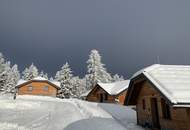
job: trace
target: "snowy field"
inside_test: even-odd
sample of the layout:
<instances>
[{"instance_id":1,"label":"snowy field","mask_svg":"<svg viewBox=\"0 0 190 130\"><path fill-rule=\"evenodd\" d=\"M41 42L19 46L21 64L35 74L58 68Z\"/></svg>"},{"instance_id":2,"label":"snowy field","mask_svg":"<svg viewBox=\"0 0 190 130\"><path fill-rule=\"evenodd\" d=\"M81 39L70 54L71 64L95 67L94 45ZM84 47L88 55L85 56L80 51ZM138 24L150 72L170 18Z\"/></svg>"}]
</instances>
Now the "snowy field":
<instances>
[{"instance_id":1,"label":"snowy field","mask_svg":"<svg viewBox=\"0 0 190 130\"><path fill-rule=\"evenodd\" d=\"M128 107L112 104L106 104L92 103L75 99L61 99L48 97L34 96L19 96L15 101L9 96L0 96L0 130L111 130L109 129L116 130L144 130L136 125L136 115L135 111Z\"/></svg>"}]
</instances>

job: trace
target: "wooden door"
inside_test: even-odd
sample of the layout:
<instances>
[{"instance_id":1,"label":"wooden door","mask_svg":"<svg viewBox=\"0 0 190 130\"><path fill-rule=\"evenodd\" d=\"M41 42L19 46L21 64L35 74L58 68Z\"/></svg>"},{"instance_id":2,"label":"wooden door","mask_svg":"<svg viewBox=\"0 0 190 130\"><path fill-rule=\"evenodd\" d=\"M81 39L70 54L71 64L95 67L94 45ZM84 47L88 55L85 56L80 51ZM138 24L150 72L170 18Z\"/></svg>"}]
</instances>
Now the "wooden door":
<instances>
[{"instance_id":1,"label":"wooden door","mask_svg":"<svg viewBox=\"0 0 190 130\"><path fill-rule=\"evenodd\" d=\"M153 128L157 128L160 129L159 115L158 110L157 99L156 98L152 98L151 101L151 106L152 120Z\"/></svg>"},{"instance_id":2,"label":"wooden door","mask_svg":"<svg viewBox=\"0 0 190 130\"><path fill-rule=\"evenodd\" d=\"M103 94L100 94L100 102L102 103L104 99L103 98Z\"/></svg>"}]
</instances>

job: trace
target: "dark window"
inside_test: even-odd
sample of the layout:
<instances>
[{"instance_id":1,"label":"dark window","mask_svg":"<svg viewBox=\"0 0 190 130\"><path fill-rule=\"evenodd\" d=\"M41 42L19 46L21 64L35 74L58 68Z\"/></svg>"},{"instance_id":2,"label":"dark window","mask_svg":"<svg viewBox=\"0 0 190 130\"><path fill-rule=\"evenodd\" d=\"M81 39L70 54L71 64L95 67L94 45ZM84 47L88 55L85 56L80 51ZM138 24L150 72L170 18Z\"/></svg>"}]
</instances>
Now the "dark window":
<instances>
[{"instance_id":1,"label":"dark window","mask_svg":"<svg viewBox=\"0 0 190 130\"><path fill-rule=\"evenodd\" d=\"M48 86L44 86L44 90L47 91L49 90L49 87Z\"/></svg>"},{"instance_id":2,"label":"dark window","mask_svg":"<svg viewBox=\"0 0 190 130\"><path fill-rule=\"evenodd\" d=\"M100 94L100 102L103 102L103 94Z\"/></svg>"},{"instance_id":3,"label":"dark window","mask_svg":"<svg viewBox=\"0 0 190 130\"><path fill-rule=\"evenodd\" d=\"M28 91L32 92L31 91L33 90L33 87L32 86L28 86Z\"/></svg>"},{"instance_id":4,"label":"dark window","mask_svg":"<svg viewBox=\"0 0 190 130\"><path fill-rule=\"evenodd\" d=\"M161 100L162 108L163 118L166 119L171 119L170 106L166 103L164 99Z\"/></svg>"},{"instance_id":5,"label":"dark window","mask_svg":"<svg viewBox=\"0 0 190 130\"><path fill-rule=\"evenodd\" d=\"M108 100L108 96L109 95L105 94L105 100Z\"/></svg>"},{"instance_id":6,"label":"dark window","mask_svg":"<svg viewBox=\"0 0 190 130\"><path fill-rule=\"evenodd\" d=\"M146 106L145 99L142 100L142 105L144 111L146 108Z\"/></svg>"}]
</instances>

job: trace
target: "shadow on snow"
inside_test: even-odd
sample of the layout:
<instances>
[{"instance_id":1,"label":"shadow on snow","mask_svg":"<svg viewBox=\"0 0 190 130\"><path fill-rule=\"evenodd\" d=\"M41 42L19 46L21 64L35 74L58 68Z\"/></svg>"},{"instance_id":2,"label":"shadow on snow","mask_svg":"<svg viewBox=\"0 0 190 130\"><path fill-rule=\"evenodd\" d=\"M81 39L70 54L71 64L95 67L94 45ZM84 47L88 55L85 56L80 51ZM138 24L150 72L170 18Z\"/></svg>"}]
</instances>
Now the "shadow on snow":
<instances>
[{"instance_id":1,"label":"shadow on snow","mask_svg":"<svg viewBox=\"0 0 190 130\"><path fill-rule=\"evenodd\" d=\"M80 120L68 125L65 129L64 127L64 130L126 130L126 128L125 128L121 125L117 123L114 119L108 118L89 118L91 119L86 119Z\"/></svg>"}]
</instances>

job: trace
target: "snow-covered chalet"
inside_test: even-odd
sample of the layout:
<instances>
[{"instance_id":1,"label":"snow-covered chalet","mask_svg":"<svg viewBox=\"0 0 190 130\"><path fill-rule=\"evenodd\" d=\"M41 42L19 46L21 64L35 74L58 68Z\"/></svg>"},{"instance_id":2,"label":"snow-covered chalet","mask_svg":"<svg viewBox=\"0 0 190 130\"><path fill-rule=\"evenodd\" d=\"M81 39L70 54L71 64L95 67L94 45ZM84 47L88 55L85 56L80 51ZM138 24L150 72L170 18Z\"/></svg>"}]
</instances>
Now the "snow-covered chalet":
<instances>
[{"instance_id":1,"label":"snow-covered chalet","mask_svg":"<svg viewBox=\"0 0 190 130\"><path fill-rule=\"evenodd\" d=\"M112 103L118 103L123 104L125 99L125 97L127 93L127 89L130 81L128 80L123 80L125 81L120 81L112 83L97 83L93 88L88 94L86 98L87 101L97 102Z\"/></svg>"},{"instance_id":2,"label":"snow-covered chalet","mask_svg":"<svg viewBox=\"0 0 190 130\"><path fill-rule=\"evenodd\" d=\"M42 77L37 77L31 80L26 81L21 79L22 80L19 80L16 86L17 94L20 95L32 95L49 96L55 96L53 97L57 96L58 91L60 88L60 83L56 81L51 81Z\"/></svg>"},{"instance_id":3,"label":"snow-covered chalet","mask_svg":"<svg viewBox=\"0 0 190 130\"><path fill-rule=\"evenodd\" d=\"M142 126L157 130L190 130L190 66L178 65L164 65L156 64L139 71L131 78L130 84L128 90L128 96L126 97L125 104L128 105L136 105L137 119L137 123Z\"/></svg>"}]
</instances>

